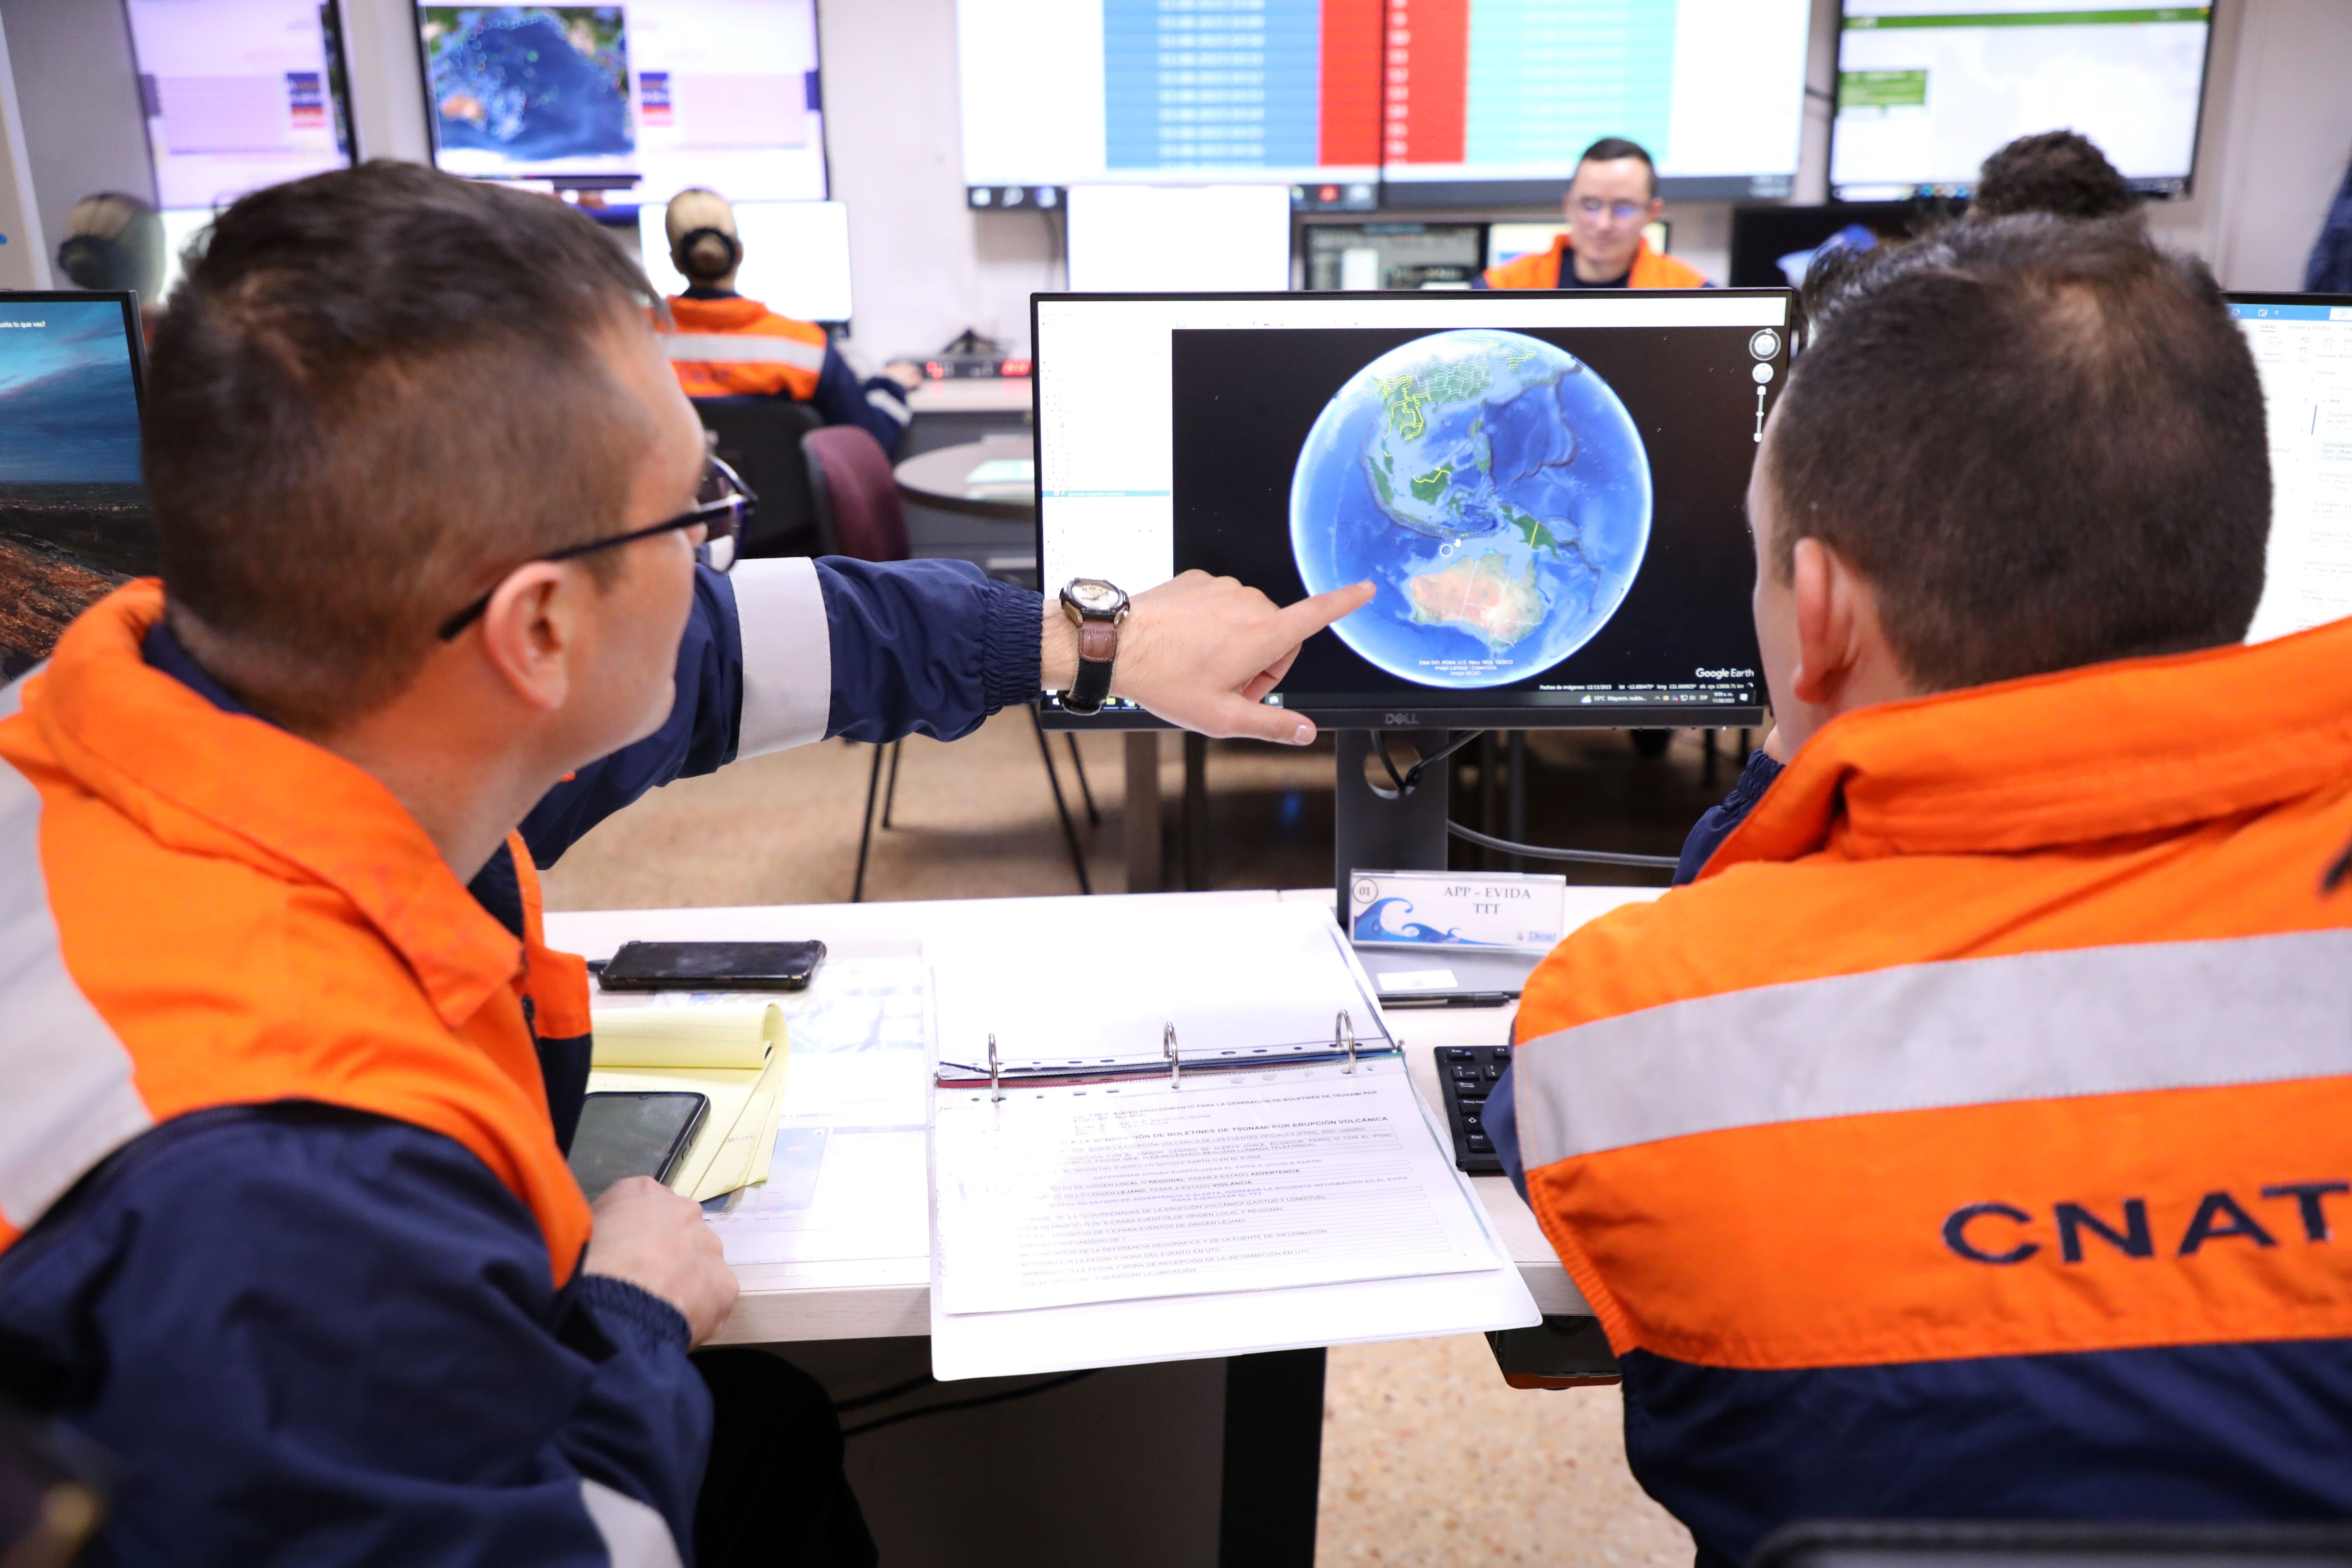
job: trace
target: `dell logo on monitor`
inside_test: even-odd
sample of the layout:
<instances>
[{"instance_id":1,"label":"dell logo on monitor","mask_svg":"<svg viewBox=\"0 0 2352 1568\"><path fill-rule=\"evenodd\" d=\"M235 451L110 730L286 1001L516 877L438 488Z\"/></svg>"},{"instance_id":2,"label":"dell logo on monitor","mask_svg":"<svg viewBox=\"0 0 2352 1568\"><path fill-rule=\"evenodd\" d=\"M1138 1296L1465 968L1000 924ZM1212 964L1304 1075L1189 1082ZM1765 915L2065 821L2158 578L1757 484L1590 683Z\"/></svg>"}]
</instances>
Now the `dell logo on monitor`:
<instances>
[{"instance_id":1,"label":"dell logo on monitor","mask_svg":"<svg viewBox=\"0 0 2352 1568\"><path fill-rule=\"evenodd\" d=\"M1416 713L1388 712L1384 716L1384 723L1390 727L1419 727L1421 721Z\"/></svg>"}]
</instances>

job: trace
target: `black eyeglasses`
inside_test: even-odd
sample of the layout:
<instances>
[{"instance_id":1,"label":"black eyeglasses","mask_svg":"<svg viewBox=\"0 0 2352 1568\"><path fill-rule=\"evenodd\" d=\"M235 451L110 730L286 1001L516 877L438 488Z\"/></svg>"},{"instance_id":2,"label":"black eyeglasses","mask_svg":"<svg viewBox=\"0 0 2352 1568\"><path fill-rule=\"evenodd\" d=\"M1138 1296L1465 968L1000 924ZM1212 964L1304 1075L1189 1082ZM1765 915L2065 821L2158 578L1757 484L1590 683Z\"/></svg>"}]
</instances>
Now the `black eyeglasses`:
<instances>
[{"instance_id":1,"label":"black eyeglasses","mask_svg":"<svg viewBox=\"0 0 2352 1568\"><path fill-rule=\"evenodd\" d=\"M702 498L692 510L646 527L544 554L522 564L572 560L667 532L701 526L709 530L705 541L696 547L696 561L723 574L730 571L740 553L739 545L745 522L754 514L758 497L728 465L714 456L709 458L698 494ZM437 633L442 641L453 640L486 611L496 587L443 623Z\"/></svg>"}]
</instances>

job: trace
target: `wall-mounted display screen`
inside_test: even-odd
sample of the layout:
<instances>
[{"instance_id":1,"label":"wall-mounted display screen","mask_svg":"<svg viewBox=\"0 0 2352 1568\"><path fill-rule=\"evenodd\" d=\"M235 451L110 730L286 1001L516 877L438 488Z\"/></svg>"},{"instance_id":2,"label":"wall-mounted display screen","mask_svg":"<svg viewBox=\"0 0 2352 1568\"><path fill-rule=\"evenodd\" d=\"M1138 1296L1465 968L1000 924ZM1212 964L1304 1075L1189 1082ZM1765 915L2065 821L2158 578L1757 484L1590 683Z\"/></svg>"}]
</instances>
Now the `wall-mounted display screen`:
<instances>
[{"instance_id":1,"label":"wall-mounted display screen","mask_svg":"<svg viewBox=\"0 0 2352 1568\"><path fill-rule=\"evenodd\" d=\"M1584 147L1604 135L1632 136L1655 157L1666 195L1692 198L1786 196L1798 166L1808 0L959 0L963 154L968 188L1253 179L1292 183L1299 206L1369 205L1380 181L1391 205L1554 202Z\"/></svg>"},{"instance_id":2,"label":"wall-mounted display screen","mask_svg":"<svg viewBox=\"0 0 2352 1568\"><path fill-rule=\"evenodd\" d=\"M1831 161L1831 193L1840 200L1898 199L1916 195L1969 195L1985 157L2019 135L2072 128L2091 139L2137 189L2163 195L2186 192L2193 169L2211 20L2210 6L2117 7L2099 0L1845 0L1839 37L1837 92Z\"/></svg>"},{"instance_id":3,"label":"wall-mounted display screen","mask_svg":"<svg viewBox=\"0 0 2352 1568\"><path fill-rule=\"evenodd\" d=\"M1181 186L1093 185L1070 188L1066 205L1068 286L1072 290L1128 292L1282 289L1290 284L1291 211L1288 190L1281 185Z\"/></svg>"},{"instance_id":4,"label":"wall-mounted display screen","mask_svg":"<svg viewBox=\"0 0 2352 1568\"><path fill-rule=\"evenodd\" d=\"M418 5L419 38L438 167L473 177L539 179L632 191L641 201L659 204L690 184L709 187L734 200L823 200L827 194L814 0L631 0L621 5Z\"/></svg>"},{"instance_id":5,"label":"wall-mounted display screen","mask_svg":"<svg viewBox=\"0 0 2352 1568\"><path fill-rule=\"evenodd\" d=\"M161 207L214 207L256 188L349 164L351 153L337 9L331 0L128 0L126 8Z\"/></svg>"}]
</instances>

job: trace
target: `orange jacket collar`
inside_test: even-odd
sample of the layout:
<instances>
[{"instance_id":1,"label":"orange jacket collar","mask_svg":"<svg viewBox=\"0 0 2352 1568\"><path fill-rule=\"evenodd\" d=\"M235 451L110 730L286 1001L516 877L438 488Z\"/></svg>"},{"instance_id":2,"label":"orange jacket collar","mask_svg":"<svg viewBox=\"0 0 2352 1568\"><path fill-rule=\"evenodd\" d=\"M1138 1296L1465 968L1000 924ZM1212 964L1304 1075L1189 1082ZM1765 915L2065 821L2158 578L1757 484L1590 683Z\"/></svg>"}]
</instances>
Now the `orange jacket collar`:
<instances>
[{"instance_id":1,"label":"orange jacket collar","mask_svg":"<svg viewBox=\"0 0 2352 1568\"><path fill-rule=\"evenodd\" d=\"M2352 773L2352 619L2266 643L2093 666L1861 710L1840 717L1811 739L1705 870L1707 877L1746 861L1784 861L1831 848L1848 858L2018 851L2171 830L2286 802Z\"/></svg>"},{"instance_id":2,"label":"orange jacket collar","mask_svg":"<svg viewBox=\"0 0 2352 1568\"><path fill-rule=\"evenodd\" d=\"M467 892L429 837L383 785L358 766L260 719L223 712L197 692L143 662L141 641L163 613L163 586L150 579L119 588L68 627L25 705L58 759L79 782L167 843L187 839L183 812L337 889L404 955L443 1021L456 1027L511 983L522 963L522 945ZM245 759L235 770L220 766L226 755Z\"/></svg>"},{"instance_id":3,"label":"orange jacket collar","mask_svg":"<svg viewBox=\"0 0 2352 1568\"><path fill-rule=\"evenodd\" d=\"M738 296L703 300L677 295L668 300L672 318L677 331L689 332L736 331L745 331L772 315L761 302Z\"/></svg>"}]
</instances>

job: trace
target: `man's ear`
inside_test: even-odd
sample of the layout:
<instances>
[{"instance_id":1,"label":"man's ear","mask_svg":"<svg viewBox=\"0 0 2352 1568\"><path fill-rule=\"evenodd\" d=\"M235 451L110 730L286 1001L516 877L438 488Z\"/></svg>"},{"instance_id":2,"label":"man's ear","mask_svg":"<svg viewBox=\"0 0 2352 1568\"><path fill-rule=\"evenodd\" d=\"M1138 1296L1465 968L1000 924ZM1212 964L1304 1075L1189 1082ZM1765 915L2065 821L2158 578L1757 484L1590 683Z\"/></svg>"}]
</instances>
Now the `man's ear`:
<instances>
[{"instance_id":1,"label":"man's ear","mask_svg":"<svg viewBox=\"0 0 2352 1568\"><path fill-rule=\"evenodd\" d=\"M1815 537L1798 538L1792 550L1791 587L1797 659L1791 674L1791 697L1809 704L1832 708L1863 657L1861 631L1870 611L1863 600L1870 594L1866 584L1843 556Z\"/></svg>"},{"instance_id":2,"label":"man's ear","mask_svg":"<svg viewBox=\"0 0 2352 1568\"><path fill-rule=\"evenodd\" d=\"M485 658L500 680L526 705L551 711L562 708L568 700L572 673L571 667L580 631L572 600L580 586L573 573L559 563L536 562L512 572L494 591L481 620L480 637Z\"/></svg>"}]
</instances>

